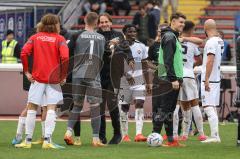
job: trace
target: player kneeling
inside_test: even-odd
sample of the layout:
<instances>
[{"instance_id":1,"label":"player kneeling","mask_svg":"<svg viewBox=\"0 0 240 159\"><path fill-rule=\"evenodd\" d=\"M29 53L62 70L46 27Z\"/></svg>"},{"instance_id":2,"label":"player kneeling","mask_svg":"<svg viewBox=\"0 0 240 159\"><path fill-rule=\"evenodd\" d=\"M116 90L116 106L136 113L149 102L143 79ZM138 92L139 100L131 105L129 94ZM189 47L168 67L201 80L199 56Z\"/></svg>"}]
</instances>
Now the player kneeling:
<instances>
[{"instance_id":1,"label":"player kneeling","mask_svg":"<svg viewBox=\"0 0 240 159\"><path fill-rule=\"evenodd\" d=\"M42 102L45 95L47 107L47 113L45 123L45 127L44 140L42 148L47 149L52 148L57 149L59 147L52 143L52 135L55 128L56 120L56 115L55 111L56 105L63 100L62 92L61 90L60 83L63 84L65 80L67 72L68 66L69 51L64 37L59 35L60 30L60 26L59 19L56 15L50 14L46 14L41 20L38 33L30 37L28 41L24 46L22 50L21 57L24 72L31 84L28 96L28 107L26 121L26 137L24 141L20 144L16 144L15 147L20 148L31 148L32 142L32 138L34 130L37 111L36 111L38 107ZM28 62L28 57L33 53L33 65L32 74L29 73Z\"/></svg>"}]
</instances>

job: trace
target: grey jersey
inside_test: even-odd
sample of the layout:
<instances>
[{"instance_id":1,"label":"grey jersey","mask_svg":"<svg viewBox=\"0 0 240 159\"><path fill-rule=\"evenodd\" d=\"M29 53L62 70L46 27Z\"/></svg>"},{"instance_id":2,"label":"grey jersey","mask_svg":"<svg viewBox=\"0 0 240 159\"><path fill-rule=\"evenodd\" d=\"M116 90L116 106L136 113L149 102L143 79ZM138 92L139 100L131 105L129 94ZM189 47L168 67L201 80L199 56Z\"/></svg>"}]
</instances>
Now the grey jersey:
<instances>
[{"instance_id":1,"label":"grey jersey","mask_svg":"<svg viewBox=\"0 0 240 159\"><path fill-rule=\"evenodd\" d=\"M105 37L100 34L96 32L83 31L78 37L76 42L76 46L74 60L73 78L80 78L100 80L100 72L103 64L103 60L102 60L104 52L105 42Z\"/></svg>"}]
</instances>

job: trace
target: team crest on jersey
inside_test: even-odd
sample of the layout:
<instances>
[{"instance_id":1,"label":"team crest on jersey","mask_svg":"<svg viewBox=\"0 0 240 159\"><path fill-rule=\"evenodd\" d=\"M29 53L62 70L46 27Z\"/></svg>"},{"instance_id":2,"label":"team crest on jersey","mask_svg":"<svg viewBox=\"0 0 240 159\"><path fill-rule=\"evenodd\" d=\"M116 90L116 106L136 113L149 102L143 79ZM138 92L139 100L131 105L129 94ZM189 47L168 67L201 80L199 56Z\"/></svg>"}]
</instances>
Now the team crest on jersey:
<instances>
[{"instance_id":1,"label":"team crest on jersey","mask_svg":"<svg viewBox=\"0 0 240 159\"><path fill-rule=\"evenodd\" d=\"M140 54L141 54L141 50L137 50L137 53Z\"/></svg>"}]
</instances>

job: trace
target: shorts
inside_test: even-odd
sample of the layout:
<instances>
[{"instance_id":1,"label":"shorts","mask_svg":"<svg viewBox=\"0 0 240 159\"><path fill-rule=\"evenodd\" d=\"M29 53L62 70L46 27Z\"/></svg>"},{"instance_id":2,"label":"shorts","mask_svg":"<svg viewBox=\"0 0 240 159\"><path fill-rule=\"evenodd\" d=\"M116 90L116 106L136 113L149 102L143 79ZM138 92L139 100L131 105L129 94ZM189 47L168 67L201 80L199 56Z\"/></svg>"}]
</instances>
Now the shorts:
<instances>
[{"instance_id":1,"label":"shorts","mask_svg":"<svg viewBox=\"0 0 240 159\"><path fill-rule=\"evenodd\" d=\"M220 82L218 83L211 83L209 84L210 88L210 92L205 91L205 87L204 82L201 82L201 94L202 106L217 106L219 105L220 95Z\"/></svg>"},{"instance_id":2,"label":"shorts","mask_svg":"<svg viewBox=\"0 0 240 159\"><path fill-rule=\"evenodd\" d=\"M62 104L63 102L63 97L61 88L60 84L50 84L40 83L36 81L35 82L31 84L28 95L28 103L32 103L40 106L44 106L52 104Z\"/></svg>"},{"instance_id":3,"label":"shorts","mask_svg":"<svg viewBox=\"0 0 240 159\"><path fill-rule=\"evenodd\" d=\"M145 90L139 89L119 89L118 96L118 104L131 104L132 100L138 100L136 99L145 100Z\"/></svg>"},{"instance_id":4,"label":"shorts","mask_svg":"<svg viewBox=\"0 0 240 159\"><path fill-rule=\"evenodd\" d=\"M86 95L87 101L87 102L91 104L100 103L102 102L102 92L101 85L100 81L93 80L91 79L73 78L73 85L72 89L73 93L73 101L76 103L83 105L85 97Z\"/></svg>"},{"instance_id":5,"label":"shorts","mask_svg":"<svg viewBox=\"0 0 240 159\"><path fill-rule=\"evenodd\" d=\"M190 101L196 99L200 98L199 97L198 92L197 83L195 79L187 78L183 78L183 82L180 88L178 100L183 101Z\"/></svg>"}]
</instances>

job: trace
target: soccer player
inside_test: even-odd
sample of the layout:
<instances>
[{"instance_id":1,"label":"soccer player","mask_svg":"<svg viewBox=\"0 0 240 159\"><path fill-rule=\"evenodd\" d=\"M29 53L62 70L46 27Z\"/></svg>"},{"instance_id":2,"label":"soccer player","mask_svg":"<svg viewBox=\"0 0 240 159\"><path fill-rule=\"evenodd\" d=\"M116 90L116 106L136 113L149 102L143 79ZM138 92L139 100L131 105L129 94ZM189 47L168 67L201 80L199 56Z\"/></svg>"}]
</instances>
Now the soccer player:
<instances>
[{"instance_id":1,"label":"soccer player","mask_svg":"<svg viewBox=\"0 0 240 159\"><path fill-rule=\"evenodd\" d=\"M100 124L101 120L100 113L100 104L102 101L102 93L100 79L100 73L102 66L102 60L104 52L105 40L104 36L96 32L95 29L98 23L98 15L93 12L89 12L84 19L85 23L85 29L78 37L76 43L76 47L74 59L73 78L72 77L73 83L73 96L74 104L73 108L70 113L67 130L64 137L66 144L71 145L74 143L73 136L72 138L73 133L73 129L77 121L80 121L80 114L82 110L84 102L85 94L87 97L87 101L90 105L91 126L93 131L92 134L93 139L92 142L92 146L97 147L106 146L100 141L99 136Z\"/></svg>"},{"instance_id":2,"label":"soccer player","mask_svg":"<svg viewBox=\"0 0 240 159\"><path fill-rule=\"evenodd\" d=\"M148 56L146 46L142 43L136 40L137 31L135 26L130 24L124 26L123 31L124 34L127 41L129 41L130 47L134 60L135 66L134 70L129 71L128 74L132 76L133 77L135 82L134 85L129 85L124 76L121 80L121 86L123 89L120 88L119 95L120 118L123 138L123 142L127 142L131 141L128 134L128 113L131 102L133 99L133 103L135 106L135 111L136 131L135 142L147 141L146 140L146 136L145 138L142 134L144 115L144 111L143 107L145 99L145 83L143 75L142 64L146 61Z\"/></svg>"},{"instance_id":3,"label":"soccer player","mask_svg":"<svg viewBox=\"0 0 240 159\"><path fill-rule=\"evenodd\" d=\"M194 69L193 71L194 66L197 66L202 64L202 60L199 49L197 45L191 42L182 42L183 54L183 82L180 89L179 96L179 100L181 105L183 109L183 134L180 139L180 140L184 141L188 139L188 136L190 127L192 120L192 112L200 135L198 140L202 141L206 139L206 136L204 135L203 128L203 121L201 111L198 104L199 103L198 98L198 92L197 85L194 74ZM192 36L194 31L195 25L192 21L185 21L185 26L182 33L181 34L182 37L190 37Z\"/></svg>"},{"instance_id":4,"label":"soccer player","mask_svg":"<svg viewBox=\"0 0 240 159\"><path fill-rule=\"evenodd\" d=\"M170 27L161 30L161 36L162 38L159 53L158 77L153 80L153 109L152 116L153 128L153 132L160 133L162 129L163 123L167 134L168 141L166 145L171 147L172 146L183 146L177 141L173 140L173 113L176 107L179 90L181 81L182 83L183 73L183 67L182 48L178 38L184 27L186 16L180 13L176 13L171 16L170 21L171 19Z\"/></svg>"},{"instance_id":5,"label":"soccer player","mask_svg":"<svg viewBox=\"0 0 240 159\"><path fill-rule=\"evenodd\" d=\"M26 139L20 144L16 144L15 147L20 148L31 148L31 143L34 130L37 111L36 111L38 107L42 102L44 98L46 99L47 109L47 113L45 122L45 126L44 141L42 147L43 149L47 149L52 148L54 149L59 148L53 144L51 138L55 128L56 121L56 115L55 111L56 105L60 103L63 99L61 88L60 84L64 84L66 78L68 66L69 51L65 39L60 34L60 25L59 20L57 16L52 14L47 14L41 18L41 20L38 33L30 37L26 44L24 46L22 50L21 57L24 72L31 84L28 96L28 107L26 121ZM33 57L33 63L32 74L29 73L28 58L32 53Z\"/></svg>"},{"instance_id":6,"label":"soccer player","mask_svg":"<svg viewBox=\"0 0 240 159\"><path fill-rule=\"evenodd\" d=\"M118 96L114 95L114 90L110 76L110 63L112 55L112 49L109 47L113 47L120 41L124 38L122 33L112 29L112 20L111 16L107 13L106 13L99 15L99 25L98 23L99 28L98 33L102 34L105 38L106 42L105 49L103 57L104 64L102 69L101 72L101 85L103 90L102 94L103 98L103 101L100 106L101 106L101 123L100 132L99 136L102 142L102 143L106 144L107 143L106 132L106 126L105 111L106 103L108 108L112 122L112 125L114 134L112 138L109 143L110 144L119 144L122 138L121 135L121 131L119 117L119 111L117 103L117 97Z\"/></svg>"},{"instance_id":7,"label":"soccer player","mask_svg":"<svg viewBox=\"0 0 240 159\"><path fill-rule=\"evenodd\" d=\"M215 107L219 105L220 93L220 79L221 81L220 73L220 69L222 54L223 54L224 44L223 40L220 38L217 29L216 22L211 19L207 19L204 25L204 30L208 38L208 39L204 48L203 63L202 67L201 82L201 93L202 105L206 114L208 118L209 123L211 132L211 136L204 141L201 141L204 143L221 142L219 135L219 131L218 124L219 124L217 112Z\"/></svg>"}]
</instances>

